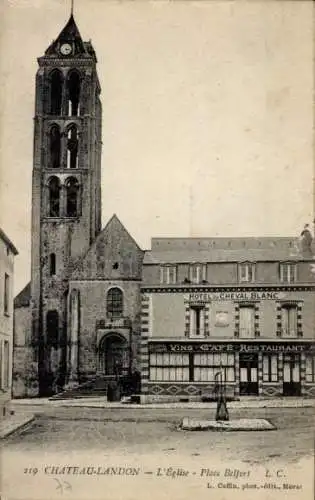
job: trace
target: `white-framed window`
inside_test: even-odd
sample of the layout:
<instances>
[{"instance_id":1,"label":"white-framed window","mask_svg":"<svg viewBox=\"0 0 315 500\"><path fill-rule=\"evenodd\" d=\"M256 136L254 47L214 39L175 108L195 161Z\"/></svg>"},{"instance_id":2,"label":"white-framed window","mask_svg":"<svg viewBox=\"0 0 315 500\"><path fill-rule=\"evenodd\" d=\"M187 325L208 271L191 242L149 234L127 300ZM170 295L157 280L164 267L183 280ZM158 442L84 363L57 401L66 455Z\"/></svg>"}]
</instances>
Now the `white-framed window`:
<instances>
[{"instance_id":1,"label":"white-framed window","mask_svg":"<svg viewBox=\"0 0 315 500\"><path fill-rule=\"evenodd\" d=\"M277 382L278 380L278 355L276 354L264 354L263 357L263 381L266 382Z\"/></svg>"},{"instance_id":2,"label":"white-framed window","mask_svg":"<svg viewBox=\"0 0 315 500\"><path fill-rule=\"evenodd\" d=\"M250 305L241 305L239 309L239 337L243 338L254 337L255 335L255 310L254 306Z\"/></svg>"},{"instance_id":3,"label":"white-framed window","mask_svg":"<svg viewBox=\"0 0 315 500\"><path fill-rule=\"evenodd\" d=\"M297 305L293 304L284 304L281 308L281 332L283 336L293 336L293 337L297 336Z\"/></svg>"},{"instance_id":4,"label":"white-framed window","mask_svg":"<svg viewBox=\"0 0 315 500\"><path fill-rule=\"evenodd\" d=\"M306 363L305 368L305 381L308 382L315 382L315 353L313 354L306 354L306 360L305 358Z\"/></svg>"},{"instance_id":5,"label":"white-framed window","mask_svg":"<svg viewBox=\"0 0 315 500\"><path fill-rule=\"evenodd\" d=\"M253 282L255 279L255 265L254 263L246 262L242 262L244 263L239 263L238 268L238 273L239 281L242 282Z\"/></svg>"},{"instance_id":6,"label":"white-framed window","mask_svg":"<svg viewBox=\"0 0 315 500\"><path fill-rule=\"evenodd\" d=\"M297 268L296 263L280 263L280 281L283 282L289 283L291 282L295 282L297 278Z\"/></svg>"},{"instance_id":7,"label":"white-framed window","mask_svg":"<svg viewBox=\"0 0 315 500\"><path fill-rule=\"evenodd\" d=\"M175 265L164 265L160 267L160 283L163 284L176 284L177 280L177 266Z\"/></svg>"},{"instance_id":8,"label":"white-framed window","mask_svg":"<svg viewBox=\"0 0 315 500\"><path fill-rule=\"evenodd\" d=\"M205 307L203 306L195 305L190 307L190 337L203 338L205 334Z\"/></svg>"},{"instance_id":9,"label":"white-framed window","mask_svg":"<svg viewBox=\"0 0 315 500\"><path fill-rule=\"evenodd\" d=\"M207 266L206 264L194 263L195 264L190 264L189 269L189 279L191 283L197 283L197 284L207 280Z\"/></svg>"},{"instance_id":10,"label":"white-framed window","mask_svg":"<svg viewBox=\"0 0 315 500\"><path fill-rule=\"evenodd\" d=\"M199 382L214 382L218 381L219 373L222 372L222 381L229 382L235 382L235 370L234 365L235 359L233 353L196 353L194 356L194 381Z\"/></svg>"},{"instance_id":11,"label":"white-framed window","mask_svg":"<svg viewBox=\"0 0 315 500\"><path fill-rule=\"evenodd\" d=\"M180 382L189 381L189 354L181 353L150 353L150 381L178 381Z\"/></svg>"}]
</instances>

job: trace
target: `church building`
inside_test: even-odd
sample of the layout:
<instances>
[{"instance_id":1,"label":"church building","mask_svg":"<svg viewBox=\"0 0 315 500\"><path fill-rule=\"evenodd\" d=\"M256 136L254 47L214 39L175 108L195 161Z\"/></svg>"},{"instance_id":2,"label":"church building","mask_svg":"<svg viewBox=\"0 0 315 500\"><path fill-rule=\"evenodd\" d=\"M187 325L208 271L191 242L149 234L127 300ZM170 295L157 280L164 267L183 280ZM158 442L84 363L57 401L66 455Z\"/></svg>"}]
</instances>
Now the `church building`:
<instances>
[{"instance_id":1,"label":"church building","mask_svg":"<svg viewBox=\"0 0 315 500\"><path fill-rule=\"evenodd\" d=\"M34 148L32 183L32 221L31 282L15 297L14 328L13 397L48 396L56 394L108 394L113 381L124 381L120 396L136 393L145 401L212 398L215 393L218 372L223 378L230 398L250 395L272 397L282 395L315 395L315 363L314 346L315 316L314 241L308 228L297 243L297 238L153 238L151 250L142 250L115 215L101 228L101 182L102 112L96 55L91 42L83 42L72 14L64 29L38 60L35 95Z\"/></svg>"}]
</instances>

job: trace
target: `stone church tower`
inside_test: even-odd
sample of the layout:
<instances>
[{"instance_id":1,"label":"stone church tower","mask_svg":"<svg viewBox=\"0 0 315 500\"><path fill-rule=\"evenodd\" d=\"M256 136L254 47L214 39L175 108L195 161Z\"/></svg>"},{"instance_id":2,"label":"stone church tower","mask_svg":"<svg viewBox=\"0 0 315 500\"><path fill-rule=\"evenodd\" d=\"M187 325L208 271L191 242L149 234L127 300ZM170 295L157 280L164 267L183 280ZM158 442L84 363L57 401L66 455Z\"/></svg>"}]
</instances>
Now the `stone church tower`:
<instances>
[{"instance_id":1,"label":"stone church tower","mask_svg":"<svg viewBox=\"0 0 315 500\"><path fill-rule=\"evenodd\" d=\"M34 133L34 157L32 187L32 236L31 281L15 298L14 313L13 397L23 397L39 395L48 396L63 390L78 390L83 384L85 393L95 394L96 389L106 394L109 382L118 376L125 377L127 388L131 374L137 375L139 361L141 288L143 252L115 215L101 229L101 138L102 112L100 98L100 86L96 70L96 55L90 42L83 42L72 15L58 37L38 60L39 67L36 78Z\"/></svg>"},{"instance_id":2,"label":"stone church tower","mask_svg":"<svg viewBox=\"0 0 315 500\"><path fill-rule=\"evenodd\" d=\"M64 385L66 370L66 308L69 277L77 261L88 249L101 229L101 126L102 114L100 98L100 86L96 70L96 55L90 42L83 42L72 15L58 37L38 60L39 67L36 78L34 133L34 156L32 190L32 251L31 274L31 315L32 345L37 350L39 378L39 393L45 395Z\"/></svg>"}]
</instances>

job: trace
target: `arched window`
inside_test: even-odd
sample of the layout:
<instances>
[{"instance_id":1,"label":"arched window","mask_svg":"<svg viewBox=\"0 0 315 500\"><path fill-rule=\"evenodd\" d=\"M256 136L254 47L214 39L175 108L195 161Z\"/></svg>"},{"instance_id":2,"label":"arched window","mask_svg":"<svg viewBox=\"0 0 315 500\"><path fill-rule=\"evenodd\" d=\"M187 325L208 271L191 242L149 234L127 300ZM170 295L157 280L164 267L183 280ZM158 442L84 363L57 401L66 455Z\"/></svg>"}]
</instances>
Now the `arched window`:
<instances>
[{"instance_id":1,"label":"arched window","mask_svg":"<svg viewBox=\"0 0 315 500\"><path fill-rule=\"evenodd\" d=\"M62 100L62 96L63 76L59 70L54 70L50 76L50 113L54 115L61 115Z\"/></svg>"},{"instance_id":2,"label":"arched window","mask_svg":"<svg viewBox=\"0 0 315 500\"><path fill-rule=\"evenodd\" d=\"M78 215L79 211L79 184L77 179L73 177L70 178L66 180L66 216L69 217L75 217Z\"/></svg>"},{"instance_id":3,"label":"arched window","mask_svg":"<svg viewBox=\"0 0 315 500\"><path fill-rule=\"evenodd\" d=\"M47 345L57 347L59 343L59 319L58 312L55 310L51 310L47 312L46 319L46 333Z\"/></svg>"},{"instance_id":4,"label":"arched window","mask_svg":"<svg viewBox=\"0 0 315 500\"><path fill-rule=\"evenodd\" d=\"M78 136L77 129L75 125L73 125L69 128L67 138L67 168L75 169L78 165Z\"/></svg>"},{"instance_id":5,"label":"arched window","mask_svg":"<svg viewBox=\"0 0 315 500\"><path fill-rule=\"evenodd\" d=\"M118 288L112 288L108 291L107 296L107 315L111 317L119 317L123 315L123 292Z\"/></svg>"},{"instance_id":6,"label":"arched window","mask_svg":"<svg viewBox=\"0 0 315 500\"><path fill-rule=\"evenodd\" d=\"M52 276L56 274L56 257L55 253L51 253L49 257L49 272L50 276Z\"/></svg>"},{"instance_id":7,"label":"arched window","mask_svg":"<svg viewBox=\"0 0 315 500\"><path fill-rule=\"evenodd\" d=\"M56 177L52 177L49 181L48 185L49 195L49 206L48 213L50 217L59 217L60 215L60 182L58 178Z\"/></svg>"},{"instance_id":8,"label":"arched window","mask_svg":"<svg viewBox=\"0 0 315 500\"><path fill-rule=\"evenodd\" d=\"M67 101L68 116L78 116L80 111L79 107L80 91L80 77L77 71L71 71L68 77L67 84Z\"/></svg>"},{"instance_id":9,"label":"arched window","mask_svg":"<svg viewBox=\"0 0 315 500\"><path fill-rule=\"evenodd\" d=\"M60 168L61 146L61 140L59 126L55 125L51 127L49 135L49 146L50 156L49 167L52 168Z\"/></svg>"}]
</instances>

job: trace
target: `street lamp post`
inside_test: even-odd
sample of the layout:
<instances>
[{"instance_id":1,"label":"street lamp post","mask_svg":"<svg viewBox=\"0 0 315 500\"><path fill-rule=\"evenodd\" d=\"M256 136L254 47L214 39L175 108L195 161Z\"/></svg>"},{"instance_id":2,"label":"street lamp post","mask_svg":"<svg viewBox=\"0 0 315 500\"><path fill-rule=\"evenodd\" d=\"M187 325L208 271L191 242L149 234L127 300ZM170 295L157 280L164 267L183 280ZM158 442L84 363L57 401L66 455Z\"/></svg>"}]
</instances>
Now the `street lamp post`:
<instances>
[{"instance_id":1,"label":"street lamp post","mask_svg":"<svg viewBox=\"0 0 315 500\"><path fill-rule=\"evenodd\" d=\"M222 370L222 366L220 363L220 370L215 376L218 386L218 397L217 402L216 417L216 421L229 421L229 415L226 403L226 386L223 382Z\"/></svg>"}]
</instances>

